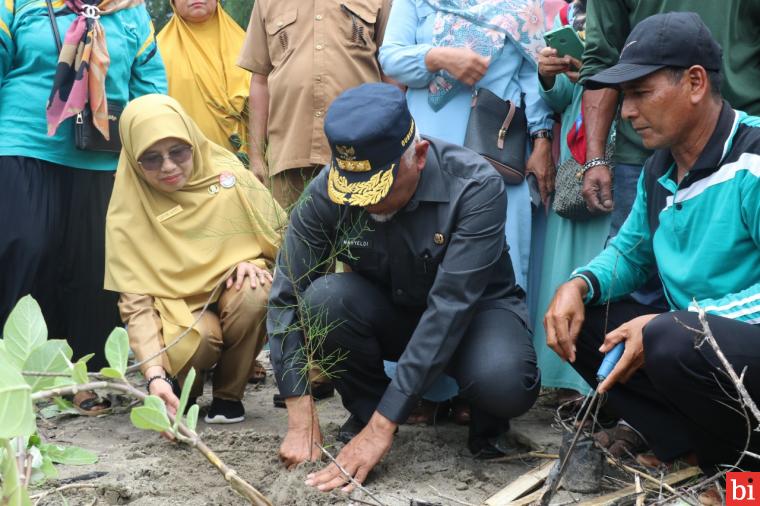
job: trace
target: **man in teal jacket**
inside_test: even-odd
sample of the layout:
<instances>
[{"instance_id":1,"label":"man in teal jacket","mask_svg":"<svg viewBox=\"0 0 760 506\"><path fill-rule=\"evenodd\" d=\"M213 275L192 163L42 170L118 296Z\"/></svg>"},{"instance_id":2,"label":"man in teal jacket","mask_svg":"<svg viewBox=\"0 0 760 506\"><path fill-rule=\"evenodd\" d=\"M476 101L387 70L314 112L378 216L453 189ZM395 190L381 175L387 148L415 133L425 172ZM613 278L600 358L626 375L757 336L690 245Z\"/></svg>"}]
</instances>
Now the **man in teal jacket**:
<instances>
[{"instance_id":1,"label":"man in teal jacket","mask_svg":"<svg viewBox=\"0 0 760 506\"><path fill-rule=\"evenodd\" d=\"M756 421L746 418L736 398L736 389L723 372L714 352L694 329L701 328L695 310L702 308L722 350L736 371L747 369L744 383L753 398L760 396L760 347L753 345L760 332L760 242L760 119L732 109L720 96L721 48L695 13L670 13L652 16L633 28L617 65L593 77L600 84L620 87L624 95L621 114L630 122L647 148L656 150L644 166L632 212L608 247L558 289L544 319L548 344L592 385L604 353L624 341L625 352L610 376L597 389L608 394L608 407L641 433L659 459L667 462L692 453L706 472L722 464L735 465L748 442L750 452L760 450L760 437L749 430ZM671 311L666 312L621 298L642 286L657 267ZM756 460L746 459L739 465L744 468L759 466Z\"/></svg>"}]
</instances>

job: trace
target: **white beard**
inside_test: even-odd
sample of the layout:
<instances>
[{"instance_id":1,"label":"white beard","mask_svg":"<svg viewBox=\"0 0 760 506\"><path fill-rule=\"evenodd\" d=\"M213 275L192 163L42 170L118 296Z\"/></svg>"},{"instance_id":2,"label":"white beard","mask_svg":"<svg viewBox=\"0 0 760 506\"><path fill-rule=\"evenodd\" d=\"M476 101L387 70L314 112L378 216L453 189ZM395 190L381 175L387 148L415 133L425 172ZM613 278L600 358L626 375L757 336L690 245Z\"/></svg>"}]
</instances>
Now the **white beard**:
<instances>
[{"instance_id":1,"label":"white beard","mask_svg":"<svg viewBox=\"0 0 760 506\"><path fill-rule=\"evenodd\" d=\"M379 222L387 222L391 220L395 214L399 211L393 211L395 212L384 214L374 214L370 213L370 216L374 221Z\"/></svg>"}]
</instances>

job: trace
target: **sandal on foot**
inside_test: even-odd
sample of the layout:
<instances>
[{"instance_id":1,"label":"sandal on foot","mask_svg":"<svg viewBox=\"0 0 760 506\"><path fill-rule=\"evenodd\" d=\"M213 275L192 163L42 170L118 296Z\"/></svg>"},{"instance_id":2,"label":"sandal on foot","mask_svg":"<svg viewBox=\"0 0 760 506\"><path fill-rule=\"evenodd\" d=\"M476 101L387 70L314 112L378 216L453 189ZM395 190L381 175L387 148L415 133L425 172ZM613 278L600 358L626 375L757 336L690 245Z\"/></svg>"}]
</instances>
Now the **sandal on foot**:
<instances>
[{"instance_id":1,"label":"sandal on foot","mask_svg":"<svg viewBox=\"0 0 760 506\"><path fill-rule=\"evenodd\" d=\"M266 370L259 360L255 360L253 367L252 375L249 377L248 382L250 384L261 384L265 383L266 379Z\"/></svg>"},{"instance_id":2,"label":"sandal on foot","mask_svg":"<svg viewBox=\"0 0 760 506\"><path fill-rule=\"evenodd\" d=\"M97 416L105 413L109 411L111 407L111 402L107 399L102 399L94 391L83 391L76 394L73 399L73 404L76 410L81 414L87 416Z\"/></svg>"},{"instance_id":3,"label":"sandal on foot","mask_svg":"<svg viewBox=\"0 0 760 506\"><path fill-rule=\"evenodd\" d=\"M620 423L614 427L597 432L593 435L594 439L598 445L606 449L614 458L632 457L648 449L648 445L641 435L631 427L625 424Z\"/></svg>"}]
</instances>

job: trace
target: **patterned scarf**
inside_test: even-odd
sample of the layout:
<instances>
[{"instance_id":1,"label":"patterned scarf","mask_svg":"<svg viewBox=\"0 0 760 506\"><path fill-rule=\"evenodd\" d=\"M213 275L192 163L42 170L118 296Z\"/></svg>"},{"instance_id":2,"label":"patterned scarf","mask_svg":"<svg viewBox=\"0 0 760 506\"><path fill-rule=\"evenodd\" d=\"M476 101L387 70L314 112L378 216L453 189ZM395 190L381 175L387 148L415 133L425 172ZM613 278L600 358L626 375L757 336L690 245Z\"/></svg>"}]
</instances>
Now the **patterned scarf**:
<instances>
[{"instance_id":1,"label":"patterned scarf","mask_svg":"<svg viewBox=\"0 0 760 506\"><path fill-rule=\"evenodd\" d=\"M99 20L100 15L109 15L121 10L142 4L145 0L65 0L65 6L77 16L66 33L59 57L47 110L48 135L54 135L59 125L65 120L82 112L88 104L92 113L94 126L102 133L105 138L109 140L108 109L105 87L106 76L110 63L105 32Z\"/></svg>"},{"instance_id":2,"label":"patterned scarf","mask_svg":"<svg viewBox=\"0 0 760 506\"><path fill-rule=\"evenodd\" d=\"M543 39L544 28L543 0L424 0L436 10L432 43L434 47L468 47L482 56L492 59L503 51L507 36L512 41L524 57L535 64L539 52L545 45ZM440 110L464 85L445 71L439 71L429 85L428 103L434 111Z\"/></svg>"}]
</instances>

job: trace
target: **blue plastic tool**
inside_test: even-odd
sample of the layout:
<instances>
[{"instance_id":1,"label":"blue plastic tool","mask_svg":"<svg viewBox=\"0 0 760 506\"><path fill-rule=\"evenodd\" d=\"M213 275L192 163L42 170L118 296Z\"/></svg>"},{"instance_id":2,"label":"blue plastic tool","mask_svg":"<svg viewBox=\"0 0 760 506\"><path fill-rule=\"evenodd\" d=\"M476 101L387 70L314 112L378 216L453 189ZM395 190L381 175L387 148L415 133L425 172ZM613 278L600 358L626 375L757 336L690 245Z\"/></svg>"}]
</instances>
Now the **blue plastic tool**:
<instances>
[{"instance_id":1,"label":"blue plastic tool","mask_svg":"<svg viewBox=\"0 0 760 506\"><path fill-rule=\"evenodd\" d=\"M607 352L597 372L597 380L600 382L607 378L614 368L620 359L624 351L625 347L624 342L619 342L614 348Z\"/></svg>"}]
</instances>

